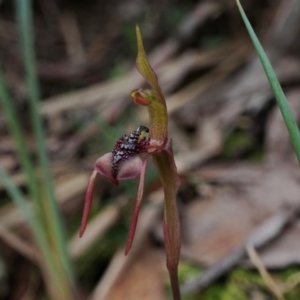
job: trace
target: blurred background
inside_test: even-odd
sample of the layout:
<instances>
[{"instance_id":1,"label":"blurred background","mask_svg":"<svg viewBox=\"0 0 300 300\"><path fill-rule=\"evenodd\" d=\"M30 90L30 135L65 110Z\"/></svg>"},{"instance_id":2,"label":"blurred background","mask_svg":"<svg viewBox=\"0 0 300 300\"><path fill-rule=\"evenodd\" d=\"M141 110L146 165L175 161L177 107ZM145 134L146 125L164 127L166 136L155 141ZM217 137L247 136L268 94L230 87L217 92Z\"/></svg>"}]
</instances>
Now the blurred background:
<instances>
[{"instance_id":1,"label":"blurred background","mask_svg":"<svg viewBox=\"0 0 300 300\"><path fill-rule=\"evenodd\" d=\"M48 208L48 198L40 174L45 167L39 165L37 145L41 143L36 137L30 123L32 119L29 98L33 95L25 76L28 72L22 56L22 39L27 40L17 28L26 30L21 1L1 0L0 5L0 59L5 85L19 122L40 191L34 206L27 207L35 215L24 217L22 206L12 204L11 185L21 194L25 204L31 203L28 179L21 164L16 143L7 122L7 111L0 105L0 163L8 174L0 176L0 299L148 299L165 300L171 297L165 262L162 227L163 194L155 169L148 164L144 198L132 252L125 258L124 249L138 184L137 180L123 182L117 188L105 178L98 176L90 218L84 237L79 239L78 235L86 187L96 159L111 150L119 137L134 130L140 125L148 125L148 117L145 108L134 105L130 96L131 90L145 86L145 82L135 69L136 48L135 23L140 26L149 60L157 74L166 98L169 114L169 134L173 140L176 161L181 180L178 199L182 229L182 250L179 270L183 299L219 300L300 299L300 219L300 182L299 169L287 132L268 83L233 0L121 0L34 0L26 9L33 9L26 22L33 23L34 53L40 92L39 110L52 173L55 198L59 212ZM296 117L300 118L300 2L296 0L243 0L242 4L274 67ZM28 226L28 219L39 222Z\"/></svg>"}]
</instances>

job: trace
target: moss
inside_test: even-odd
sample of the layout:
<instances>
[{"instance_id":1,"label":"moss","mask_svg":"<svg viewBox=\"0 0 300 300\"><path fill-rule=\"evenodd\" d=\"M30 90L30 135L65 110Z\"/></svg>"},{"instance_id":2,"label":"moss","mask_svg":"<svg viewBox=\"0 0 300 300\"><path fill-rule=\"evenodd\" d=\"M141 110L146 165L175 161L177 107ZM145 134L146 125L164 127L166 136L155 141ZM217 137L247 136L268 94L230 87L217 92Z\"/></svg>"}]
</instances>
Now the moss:
<instances>
[{"instance_id":1,"label":"moss","mask_svg":"<svg viewBox=\"0 0 300 300\"><path fill-rule=\"evenodd\" d=\"M257 271L240 269L241 268L236 268L229 273L225 277L214 283L209 287L200 293L194 295L190 295L182 297L182 300L252 300L259 296L259 299L265 299L267 300L276 299L268 289L260 275ZM179 267L179 275L181 284L197 276L201 273L201 268L190 265L192 264L181 263ZM299 273L299 269L295 267L291 267L283 270L271 273L276 280L282 284L288 280L291 276ZM300 299L300 287L299 285L284 295L286 300L296 300Z\"/></svg>"}]
</instances>

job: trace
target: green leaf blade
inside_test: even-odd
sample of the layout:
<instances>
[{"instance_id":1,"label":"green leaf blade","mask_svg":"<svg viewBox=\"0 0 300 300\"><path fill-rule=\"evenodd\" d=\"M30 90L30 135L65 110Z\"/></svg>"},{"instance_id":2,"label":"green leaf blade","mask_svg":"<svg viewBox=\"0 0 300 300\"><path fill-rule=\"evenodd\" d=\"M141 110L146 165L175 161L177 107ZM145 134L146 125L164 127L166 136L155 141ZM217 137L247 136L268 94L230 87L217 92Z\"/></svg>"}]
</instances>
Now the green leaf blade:
<instances>
[{"instance_id":1,"label":"green leaf blade","mask_svg":"<svg viewBox=\"0 0 300 300\"><path fill-rule=\"evenodd\" d=\"M265 72L268 79L271 87L284 120L293 146L299 163L300 165L300 134L298 126L287 100L276 75L272 66L266 54L255 33L241 5L239 0L236 0L237 5L247 30L255 48Z\"/></svg>"},{"instance_id":2,"label":"green leaf blade","mask_svg":"<svg viewBox=\"0 0 300 300\"><path fill-rule=\"evenodd\" d=\"M68 296L63 299L72 299L71 292L68 285L74 285L73 273L67 250L67 245L61 218L56 199L54 189L53 182L46 144L42 118L39 112L39 103L40 97L39 84L36 69L35 53L34 49L33 14L32 15L33 4L31 0L15 0L16 14L16 18L18 26L20 44L23 56L24 66L26 77L26 82L28 90L28 99L31 117L31 121L36 141L37 152L41 170L41 176L40 193L38 197L37 205L40 211L43 211L47 221L47 230L44 230L44 235L48 237L46 241L52 248L52 262L61 267L60 277L61 285Z\"/></svg>"}]
</instances>

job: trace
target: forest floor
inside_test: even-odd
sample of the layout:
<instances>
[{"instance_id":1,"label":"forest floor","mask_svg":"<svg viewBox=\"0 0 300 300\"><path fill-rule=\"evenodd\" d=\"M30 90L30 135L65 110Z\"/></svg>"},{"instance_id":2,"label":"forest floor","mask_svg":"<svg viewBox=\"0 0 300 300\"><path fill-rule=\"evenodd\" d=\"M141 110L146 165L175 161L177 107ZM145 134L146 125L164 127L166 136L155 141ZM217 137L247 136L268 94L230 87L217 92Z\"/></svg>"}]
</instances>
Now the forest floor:
<instances>
[{"instance_id":1,"label":"forest floor","mask_svg":"<svg viewBox=\"0 0 300 300\"><path fill-rule=\"evenodd\" d=\"M264 73L233 0L167 1L126 0L120 1L58 1L40 0L34 1L34 25L37 66L42 95L40 110L44 122L56 193L66 227L69 252L73 263L77 288L83 298L100 299L165 300L171 297L165 262L162 225L163 194L154 166L148 166L142 207L132 253L124 257L124 247L138 184L137 180L121 183L118 189L106 179L98 176L92 211L85 236L79 240L78 235L85 191L95 160L111 150L119 137L133 131L140 125L148 125L148 117L145 108L134 105L130 96L131 91L146 85L134 66L136 56L135 23L140 26L149 60L157 74L167 102L169 117L169 133L173 140L176 162L181 181L178 198L182 228L182 247L179 271L183 300L235 300L300 299L300 175L297 162L283 121ZM274 67L296 118L300 121L300 2L295 0L259 1L242 0L242 4ZM0 183L0 299L47 299L41 275L34 265L1 228L5 227L18 239L26 239L28 232L21 217ZM28 124L27 93L18 46L18 35L11 1L0 1L0 55L7 82L21 117L29 146L33 136ZM26 191L26 179L21 171L13 140L8 131L3 114L0 110L0 160L19 186ZM31 153L35 158L35 148Z\"/></svg>"}]
</instances>

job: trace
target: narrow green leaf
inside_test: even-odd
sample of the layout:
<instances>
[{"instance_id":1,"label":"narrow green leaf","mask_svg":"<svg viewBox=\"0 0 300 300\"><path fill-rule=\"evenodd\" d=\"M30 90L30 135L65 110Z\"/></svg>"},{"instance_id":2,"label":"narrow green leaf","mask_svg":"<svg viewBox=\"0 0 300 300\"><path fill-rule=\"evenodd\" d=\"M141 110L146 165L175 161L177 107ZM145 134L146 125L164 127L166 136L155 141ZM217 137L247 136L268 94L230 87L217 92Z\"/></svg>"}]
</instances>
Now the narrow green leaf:
<instances>
[{"instance_id":1,"label":"narrow green leaf","mask_svg":"<svg viewBox=\"0 0 300 300\"><path fill-rule=\"evenodd\" d=\"M22 168L27 177L30 191L32 198L38 198L38 186L36 181L34 167L32 162L27 148L25 139L20 123L18 122L19 118L18 117L15 109L13 105L13 100L10 96L8 92L2 70L0 69L0 101L6 117L10 131L16 144L16 150L22 166Z\"/></svg>"},{"instance_id":2,"label":"narrow green leaf","mask_svg":"<svg viewBox=\"0 0 300 300\"><path fill-rule=\"evenodd\" d=\"M55 198L50 166L47 153L41 117L39 113L39 103L40 95L38 79L36 72L35 53L33 45L32 16L32 0L15 0L17 21L20 34L20 39L26 75L26 80L28 91L28 97L33 128L35 134L39 160L42 172L42 177L45 183L45 190L47 194L42 201L48 201L47 205L48 209L47 213L52 221L48 226L52 233L54 238L51 242L57 247L62 264L68 275L69 280L73 281L72 273L66 249L66 240L64 236L62 223Z\"/></svg>"},{"instance_id":3,"label":"narrow green leaf","mask_svg":"<svg viewBox=\"0 0 300 300\"><path fill-rule=\"evenodd\" d=\"M54 267L50 258L51 256L51 251L47 246L47 242L44 234L41 227L37 221L36 217L33 212L32 209L19 189L15 184L1 164L0 165L0 176L1 182L5 187L8 193L15 204L20 210L24 216L32 231L34 235L36 241L40 248L44 258L47 266L50 272L55 275L56 271Z\"/></svg>"},{"instance_id":4,"label":"narrow green leaf","mask_svg":"<svg viewBox=\"0 0 300 300\"><path fill-rule=\"evenodd\" d=\"M299 163L300 165L300 134L299 129L293 115L290 107L285 96L275 73L269 60L254 31L241 5L239 0L236 0L237 5L248 32L256 50L270 84L274 94L283 117L290 136L291 141L295 151Z\"/></svg>"},{"instance_id":5,"label":"narrow green leaf","mask_svg":"<svg viewBox=\"0 0 300 300\"><path fill-rule=\"evenodd\" d=\"M24 133L18 120L19 120L15 109L13 105L13 100L8 92L3 74L0 67L0 99L8 124L10 130L16 144L17 153L23 170L27 177L31 198L35 200L35 203L40 203L40 192L36 177L36 172L28 151L26 144ZM51 249L49 248L44 229L42 225L42 220L37 218L37 212L33 213L33 206L27 202L24 196L4 169L0 164L0 180L6 189L11 198L15 204L21 211L33 234L36 242L40 250L49 273L57 281L56 286L60 286L61 282L57 276L57 271L51 257L52 255Z\"/></svg>"}]
</instances>

